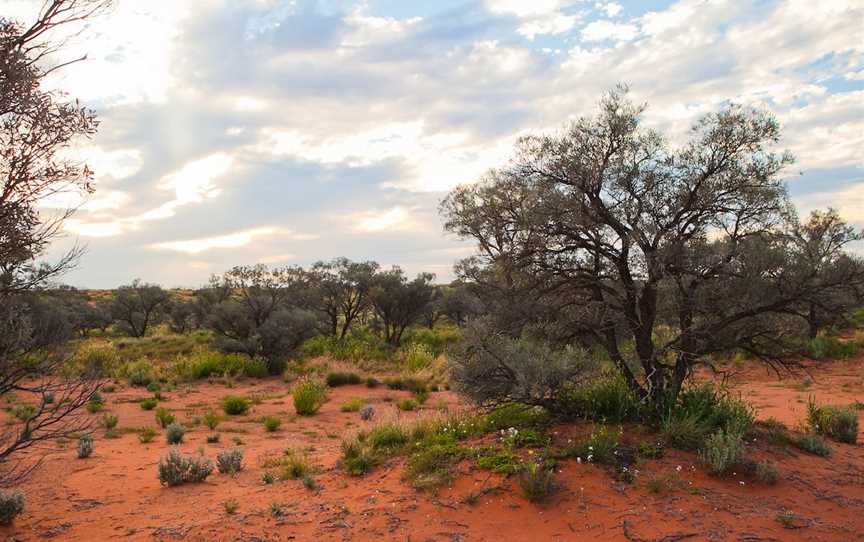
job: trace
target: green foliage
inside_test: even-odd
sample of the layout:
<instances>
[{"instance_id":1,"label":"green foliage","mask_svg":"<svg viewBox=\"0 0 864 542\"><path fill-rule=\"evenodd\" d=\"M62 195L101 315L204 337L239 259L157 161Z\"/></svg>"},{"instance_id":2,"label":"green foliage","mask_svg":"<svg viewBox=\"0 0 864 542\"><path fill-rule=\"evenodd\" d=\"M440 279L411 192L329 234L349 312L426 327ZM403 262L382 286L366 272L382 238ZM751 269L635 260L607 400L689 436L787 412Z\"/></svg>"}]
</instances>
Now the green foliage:
<instances>
[{"instance_id":1,"label":"green foliage","mask_svg":"<svg viewBox=\"0 0 864 542\"><path fill-rule=\"evenodd\" d=\"M98 402L91 400L86 403L85 408L87 412L93 414L99 412L104 409L104 405L102 402Z\"/></svg>"},{"instance_id":2,"label":"green foliage","mask_svg":"<svg viewBox=\"0 0 864 542\"><path fill-rule=\"evenodd\" d=\"M364 381L358 374L351 372L329 372L326 377L326 384L330 387L337 387L347 385L355 385L360 384Z\"/></svg>"},{"instance_id":3,"label":"green foliage","mask_svg":"<svg viewBox=\"0 0 864 542\"><path fill-rule=\"evenodd\" d=\"M280 419L274 416L265 416L263 420L264 425L267 432L274 432L278 430L282 423Z\"/></svg>"},{"instance_id":4,"label":"green foliage","mask_svg":"<svg viewBox=\"0 0 864 542\"><path fill-rule=\"evenodd\" d=\"M384 383L389 389L396 390L405 390L410 391L416 394L428 391L428 385L421 379L413 377L408 377L404 378L385 378Z\"/></svg>"},{"instance_id":5,"label":"green foliage","mask_svg":"<svg viewBox=\"0 0 864 542\"><path fill-rule=\"evenodd\" d=\"M364 400L359 398L354 398L344 401L340 406L340 410L343 412L355 412L360 411L364 404Z\"/></svg>"},{"instance_id":6,"label":"green foliage","mask_svg":"<svg viewBox=\"0 0 864 542\"><path fill-rule=\"evenodd\" d=\"M629 387L620 373L609 371L587 384L577 387L568 388L561 392L554 408L559 413L566 417L578 417L605 423L620 423L637 419L642 415L643 407L638 397Z\"/></svg>"},{"instance_id":7,"label":"green foliage","mask_svg":"<svg viewBox=\"0 0 864 542\"><path fill-rule=\"evenodd\" d=\"M97 344L85 343L82 347L77 350L70 361L69 366L74 373L88 378L107 378L113 376L117 372L121 365L121 360L115 347L109 344Z\"/></svg>"},{"instance_id":8,"label":"green foliage","mask_svg":"<svg viewBox=\"0 0 864 542\"><path fill-rule=\"evenodd\" d=\"M106 434L111 435L118 424L119 420L118 416L112 414L106 413L102 415L101 424L106 431Z\"/></svg>"},{"instance_id":9,"label":"green foliage","mask_svg":"<svg viewBox=\"0 0 864 542\"><path fill-rule=\"evenodd\" d=\"M415 401L411 399L403 399L396 404L398 408L403 411L412 411L416 409L417 405Z\"/></svg>"},{"instance_id":10,"label":"green foliage","mask_svg":"<svg viewBox=\"0 0 864 542\"><path fill-rule=\"evenodd\" d=\"M326 388L318 381L311 379L303 379L296 384L292 390L293 402L297 413L304 416L313 415L321 408L327 399Z\"/></svg>"},{"instance_id":11,"label":"green foliage","mask_svg":"<svg viewBox=\"0 0 864 542\"><path fill-rule=\"evenodd\" d=\"M211 410L204 415L203 420L205 424L211 431L216 429L221 420L219 416Z\"/></svg>"},{"instance_id":12,"label":"green foliage","mask_svg":"<svg viewBox=\"0 0 864 542\"><path fill-rule=\"evenodd\" d=\"M21 491L17 490L8 491L6 490L0 490L0 525L6 526L11 525L14 520L25 508L25 496Z\"/></svg>"},{"instance_id":13,"label":"green foliage","mask_svg":"<svg viewBox=\"0 0 864 542\"><path fill-rule=\"evenodd\" d=\"M616 464L616 455L619 447L622 431L619 427L617 431L610 430L608 426L600 424L595 424L589 436L583 440L567 447L564 451L564 455L568 457L573 457L590 463L611 464Z\"/></svg>"},{"instance_id":14,"label":"green foliage","mask_svg":"<svg viewBox=\"0 0 864 542\"><path fill-rule=\"evenodd\" d=\"M85 434L80 436L78 441L77 448L77 454L79 459L83 459L88 457L92 454L94 447L94 442L92 436L89 434Z\"/></svg>"},{"instance_id":15,"label":"green foliage","mask_svg":"<svg viewBox=\"0 0 864 542\"><path fill-rule=\"evenodd\" d=\"M161 407L156 409L155 415L155 419L158 425L163 429L175 421L175 417L167 408Z\"/></svg>"},{"instance_id":16,"label":"green foliage","mask_svg":"<svg viewBox=\"0 0 864 542\"><path fill-rule=\"evenodd\" d=\"M301 451L291 448L286 448L282 455L265 457L261 462L261 467L269 471L276 470L279 480L294 480L302 478L307 475L311 474L314 469L307 455Z\"/></svg>"},{"instance_id":17,"label":"green foliage","mask_svg":"<svg viewBox=\"0 0 864 542\"><path fill-rule=\"evenodd\" d=\"M754 474L757 480L768 485L775 485L779 478L779 472L775 462L768 460L764 460L755 464Z\"/></svg>"},{"instance_id":18,"label":"green foliage","mask_svg":"<svg viewBox=\"0 0 864 542\"><path fill-rule=\"evenodd\" d=\"M820 335L810 341L807 346L808 354L810 358L817 360L846 359L853 357L857 353L859 346L853 341L846 341L834 336L830 336Z\"/></svg>"},{"instance_id":19,"label":"green foliage","mask_svg":"<svg viewBox=\"0 0 864 542\"><path fill-rule=\"evenodd\" d=\"M443 438L428 437L419 443L414 452L409 455L406 467L406 475L416 489L425 490L433 490L451 481L454 475L454 463L465 455L465 451L458 446L453 438Z\"/></svg>"},{"instance_id":20,"label":"green foliage","mask_svg":"<svg viewBox=\"0 0 864 542\"><path fill-rule=\"evenodd\" d=\"M166 431L166 440L168 444L173 445L179 444L182 442L186 429L182 424L174 422L167 426Z\"/></svg>"},{"instance_id":21,"label":"green foliage","mask_svg":"<svg viewBox=\"0 0 864 542\"><path fill-rule=\"evenodd\" d=\"M234 474L241 471L243 467L244 450L241 448L231 448L218 452L216 460L216 464L219 472L223 474Z\"/></svg>"},{"instance_id":22,"label":"green foliage","mask_svg":"<svg viewBox=\"0 0 864 542\"><path fill-rule=\"evenodd\" d=\"M140 405L143 410L153 410L158 404L158 400L154 397L144 398L140 403Z\"/></svg>"},{"instance_id":23,"label":"green foliage","mask_svg":"<svg viewBox=\"0 0 864 542\"><path fill-rule=\"evenodd\" d=\"M412 343L402 350L403 365L407 371L414 372L420 371L429 367L434 360L434 356L427 345L420 343Z\"/></svg>"},{"instance_id":24,"label":"green foliage","mask_svg":"<svg viewBox=\"0 0 864 542\"><path fill-rule=\"evenodd\" d=\"M223 508L227 515L231 515L235 514L239 507L239 505L236 499L229 499L223 502Z\"/></svg>"},{"instance_id":25,"label":"green foliage","mask_svg":"<svg viewBox=\"0 0 864 542\"><path fill-rule=\"evenodd\" d=\"M819 406L811 398L808 403L807 426L812 432L824 435L840 442L856 444L859 425L857 412L850 407L831 405Z\"/></svg>"},{"instance_id":26,"label":"green foliage","mask_svg":"<svg viewBox=\"0 0 864 542\"><path fill-rule=\"evenodd\" d=\"M14 417L23 422L28 422L36 416L38 409L36 405L32 404L19 404L13 406L10 410L10 414Z\"/></svg>"},{"instance_id":27,"label":"green foliage","mask_svg":"<svg viewBox=\"0 0 864 542\"><path fill-rule=\"evenodd\" d=\"M158 394L161 390L161 386L159 382L158 381L154 381L149 383L146 387L147 391L152 392L150 393Z\"/></svg>"},{"instance_id":28,"label":"green foliage","mask_svg":"<svg viewBox=\"0 0 864 542\"><path fill-rule=\"evenodd\" d=\"M681 392L676 403L661 420L661 433L667 444L674 447L689 450L698 449L709 435L721 430L726 434L735 434L742 435L749 431L754 422L755 416L752 408L741 399L732 397L727 393L709 384L702 384Z\"/></svg>"},{"instance_id":29,"label":"green foliage","mask_svg":"<svg viewBox=\"0 0 864 542\"><path fill-rule=\"evenodd\" d=\"M745 451L742 433L727 432L721 429L706 438L698 454L699 461L706 466L711 474L718 475L723 474L743 460Z\"/></svg>"},{"instance_id":30,"label":"green foliage","mask_svg":"<svg viewBox=\"0 0 864 542\"><path fill-rule=\"evenodd\" d=\"M365 439L373 449L380 450L386 449L391 450L405 445L409 441L409 436L405 428L394 423L384 423L373 428Z\"/></svg>"},{"instance_id":31,"label":"green foliage","mask_svg":"<svg viewBox=\"0 0 864 542\"><path fill-rule=\"evenodd\" d=\"M831 449L827 442L822 437L817 434L811 433L806 433L795 440L795 445L799 448L809 453L824 457L830 455Z\"/></svg>"},{"instance_id":32,"label":"green foliage","mask_svg":"<svg viewBox=\"0 0 864 542\"><path fill-rule=\"evenodd\" d=\"M253 358L246 354L240 353L226 353L215 351L198 351L190 355L178 358L173 365L173 369L180 379L192 381L213 376L221 376L234 377L245 376L255 378L265 378L268 374L267 364L261 359Z\"/></svg>"},{"instance_id":33,"label":"green foliage","mask_svg":"<svg viewBox=\"0 0 864 542\"><path fill-rule=\"evenodd\" d=\"M476 462L476 466L481 469L488 470L501 474L510 475L515 474L521 471L523 467L520 457L507 448L490 455L483 455L478 458Z\"/></svg>"},{"instance_id":34,"label":"green foliage","mask_svg":"<svg viewBox=\"0 0 864 542\"><path fill-rule=\"evenodd\" d=\"M206 442L209 444L214 444L219 442L220 440L220 434L218 433L213 433L215 434L208 435L206 438Z\"/></svg>"},{"instance_id":35,"label":"green foliage","mask_svg":"<svg viewBox=\"0 0 864 542\"><path fill-rule=\"evenodd\" d=\"M201 456L188 455L184 455L175 449L171 449L166 456L161 457L157 466L158 478L162 485L170 486L174 486L186 483L199 482L207 478L213 472L213 465L211 461Z\"/></svg>"},{"instance_id":36,"label":"green foliage","mask_svg":"<svg viewBox=\"0 0 864 542\"><path fill-rule=\"evenodd\" d=\"M519 483L523 496L531 502L541 502L547 499L554 487L554 470L549 468L544 464L532 461L527 463L519 475Z\"/></svg>"},{"instance_id":37,"label":"green foliage","mask_svg":"<svg viewBox=\"0 0 864 542\"><path fill-rule=\"evenodd\" d=\"M123 369L124 374L131 386L142 387L146 387L156 380L156 373L152 364L148 359L143 358L134 362L126 364Z\"/></svg>"},{"instance_id":38,"label":"green foliage","mask_svg":"<svg viewBox=\"0 0 864 542\"><path fill-rule=\"evenodd\" d=\"M317 336L307 340L303 344L301 351L305 357L319 357L326 356L336 360L343 360L356 363L366 361L384 361L390 359L393 350L378 336L367 332L355 331L342 339L334 336Z\"/></svg>"},{"instance_id":39,"label":"green foliage","mask_svg":"<svg viewBox=\"0 0 864 542\"><path fill-rule=\"evenodd\" d=\"M154 428L148 427L140 430L138 437L139 441L143 444L151 442L157 434L157 432Z\"/></svg>"},{"instance_id":40,"label":"green foliage","mask_svg":"<svg viewBox=\"0 0 864 542\"><path fill-rule=\"evenodd\" d=\"M429 396L429 392L425 390L424 390L417 392L414 397L414 400L419 404L423 404L428 400Z\"/></svg>"},{"instance_id":41,"label":"green foliage","mask_svg":"<svg viewBox=\"0 0 864 542\"><path fill-rule=\"evenodd\" d=\"M246 413L250 406L250 402L246 397L234 396L224 396L221 402L222 410L228 415L241 415Z\"/></svg>"},{"instance_id":42,"label":"green foliage","mask_svg":"<svg viewBox=\"0 0 864 542\"><path fill-rule=\"evenodd\" d=\"M367 473L376 465L380 462L380 457L360 440L356 438L342 441L342 455L341 464L350 475L355 476L360 476Z\"/></svg>"},{"instance_id":43,"label":"green foliage","mask_svg":"<svg viewBox=\"0 0 864 542\"><path fill-rule=\"evenodd\" d=\"M551 419L549 413L541 407L536 407L514 403L499 407L489 412L485 417L485 422L488 426L490 430L502 430L512 428L521 429L519 428L540 427L547 425Z\"/></svg>"},{"instance_id":44,"label":"green foliage","mask_svg":"<svg viewBox=\"0 0 864 542\"><path fill-rule=\"evenodd\" d=\"M523 448L521 447L532 448L545 447L549 445L551 441L550 437L542 432L532 428L527 428L520 430L515 428L511 428L506 430L502 430L502 443L511 448Z\"/></svg>"},{"instance_id":45,"label":"green foliage","mask_svg":"<svg viewBox=\"0 0 864 542\"><path fill-rule=\"evenodd\" d=\"M641 457L648 459L656 459L662 457L664 453L662 443L658 442L642 441L637 445L637 454Z\"/></svg>"},{"instance_id":46,"label":"green foliage","mask_svg":"<svg viewBox=\"0 0 864 542\"><path fill-rule=\"evenodd\" d=\"M453 346L460 338L460 330L454 326L437 326L433 330L417 327L408 329L404 334L402 341L404 345L401 349L403 355L406 359L409 353L416 347L420 347L431 356L430 360L445 353L449 347Z\"/></svg>"}]
</instances>

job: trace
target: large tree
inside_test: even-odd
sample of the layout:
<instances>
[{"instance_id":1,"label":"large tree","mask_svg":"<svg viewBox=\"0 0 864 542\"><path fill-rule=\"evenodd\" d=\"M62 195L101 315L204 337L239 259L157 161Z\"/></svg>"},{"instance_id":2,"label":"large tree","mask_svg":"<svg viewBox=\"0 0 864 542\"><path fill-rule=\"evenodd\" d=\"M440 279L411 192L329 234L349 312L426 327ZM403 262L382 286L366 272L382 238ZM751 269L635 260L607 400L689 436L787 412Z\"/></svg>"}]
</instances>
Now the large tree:
<instances>
[{"instance_id":1,"label":"large tree","mask_svg":"<svg viewBox=\"0 0 864 542\"><path fill-rule=\"evenodd\" d=\"M435 293L435 287L432 283L434 275L430 273L420 273L414 280L409 281L402 270L398 266L377 274L375 287L371 291L370 298L376 314L383 326L383 335L388 344L395 346L399 346L406 329L421 319L429 303L433 301Z\"/></svg>"},{"instance_id":2,"label":"large tree","mask_svg":"<svg viewBox=\"0 0 864 542\"><path fill-rule=\"evenodd\" d=\"M329 334L344 338L358 318L370 308L370 294L379 266L375 261L355 262L342 257L328 262L316 262L308 272L312 288L309 304L326 317Z\"/></svg>"},{"instance_id":3,"label":"large tree","mask_svg":"<svg viewBox=\"0 0 864 542\"><path fill-rule=\"evenodd\" d=\"M43 353L68 337L68 326L58 325L55 311L33 292L71 267L82 253L75 247L52 263L41 260L50 243L62 232L63 222L72 211L62 211L51 215L39 209L40 203L54 194L71 191L88 193L91 189L92 174L88 167L62 152L77 140L95 134L98 122L93 112L59 91L44 88L45 77L51 72L77 60L62 57L62 40L58 41L56 32L69 23L83 21L109 4L108 0L50 0L44 4L35 22L27 26L0 15L0 394L15 391L37 401L36 412L20 426L8 426L0 435L0 483L11 483L30 472L38 462L21 460L19 453L86 428L88 420L80 415L80 408L98 387L98 382L62 380L54 373L63 359Z\"/></svg>"},{"instance_id":4,"label":"large tree","mask_svg":"<svg viewBox=\"0 0 864 542\"><path fill-rule=\"evenodd\" d=\"M772 150L780 136L778 124L768 113L733 105L701 119L693 128L689 141L674 149L661 134L641 125L643 107L628 101L625 89L616 89L602 99L598 116L576 121L557 134L524 138L519 142L514 159L506 168L493 171L477 184L458 187L441 203L447 229L479 243L477 255L457 268L466 280L479 273L495 276L499 283L521 285L536 298L562 306L560 320L577 336L586 335L605 350L633 390L659 407L675 399L692 368L714 353L743 348L778 364L784 362L777 349L792 331L786 311L807 296L814 296L831 285L800 279L783 229L791 210L780 175L792 156Z\"/></svg>"},{"instance_id":5,"label":"large tree","mask_svg":"<svg viewBox=\"0 0 864 542\"><path fill-rule=\"evenodd\" d=\"M138 278L128 285L120 286L115 292L110 307L111 313L121 330L133 337L143 337L152 326L160 321L170 300L169 294L160 285L145 283Z\"/></svg>"}]
</instances>

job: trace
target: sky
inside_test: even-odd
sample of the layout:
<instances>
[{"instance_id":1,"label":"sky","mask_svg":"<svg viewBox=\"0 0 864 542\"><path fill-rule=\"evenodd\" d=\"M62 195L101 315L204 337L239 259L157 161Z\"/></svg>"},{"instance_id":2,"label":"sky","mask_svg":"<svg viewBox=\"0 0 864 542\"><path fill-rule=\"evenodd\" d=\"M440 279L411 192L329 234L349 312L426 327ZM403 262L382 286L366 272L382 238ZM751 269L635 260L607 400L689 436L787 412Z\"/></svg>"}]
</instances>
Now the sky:
<instances>
[{"instance_id":1,"label":"sky","mask_svg":"<svg viewBox=\"0 0 864 542\"><path fill-rule=\"evenodd\" d=\"M864 228L864 1L707 0L602 2L563 0L367 0L116 0L116 5L73 36L59 61L87 53L87 59L54 73L46 86L63 90L95 110L101 119L98 135L68 150L95 170L96 192L83 202L71 195L46 203L46 212L69 204L79 207L52 255L76 242L87 246L87 253L63 281L79 287L109 288L140 278L172 287L199 287L212 275L240 264L303 265L340 256L400 266L410 274L430 270L443 282L451 279L453 262L472 253L472 245L443 232L437 204L457 184L477 181L487 169L507 163L517 137L556 130L569 120L594 113L601 94L619 83L629 84L634 101L649 103L644 124L665 132L673 143L684 141L689 127L701 116L733 102L767 108L783 126L782 146L794 153L798 161L786 171L790 193L801 213L831 205L858 228ZM29 22L40 5L34 0L0 0L0 15Z\"/></svg>"}]
</instances>

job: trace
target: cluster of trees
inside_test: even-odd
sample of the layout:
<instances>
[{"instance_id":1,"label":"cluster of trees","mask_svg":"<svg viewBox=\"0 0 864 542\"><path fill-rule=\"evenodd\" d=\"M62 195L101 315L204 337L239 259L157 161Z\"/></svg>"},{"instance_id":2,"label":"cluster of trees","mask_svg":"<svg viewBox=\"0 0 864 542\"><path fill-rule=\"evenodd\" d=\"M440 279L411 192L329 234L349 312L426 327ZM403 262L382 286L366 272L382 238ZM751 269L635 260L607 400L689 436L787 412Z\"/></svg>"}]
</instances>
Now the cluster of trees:
<instances>
[{"instance_id":1,"label":"cluster of trees","mask_svg":"<svg viewBox=\"0 0 864 542\"><path fill-rule=\"evenodd\" d=\"M713 355L743 350L778 367L794 361L794 349L825 326L839 323L850 308L864 302L864 262L845 249L863 238L832 210L818 211L802 222L788 199L780 174L793 157L772 150L781 135L776 120L763 112L734 105L704 118L693 128L691 141L674 150L662 135L641 125L643 107L628 101L625 87L606 94L597 117L581 119L557 134L522 139L509 166L491 172L479 183L455 188L440 205L449 231L477 242L477 254L457 264L457 274L485 294L487 317L480 332L466 335L472 346L455 360L466 390L477 390L479 380L505 379L512 391L534 378L523 371L538 368L499 356L490 334L506 339L528 335L552 345L600 348L610 358L633 391L662 411L678 394L693 369ZM574 379L585 364L571 363Z\"/></svg>"}]
</instances>

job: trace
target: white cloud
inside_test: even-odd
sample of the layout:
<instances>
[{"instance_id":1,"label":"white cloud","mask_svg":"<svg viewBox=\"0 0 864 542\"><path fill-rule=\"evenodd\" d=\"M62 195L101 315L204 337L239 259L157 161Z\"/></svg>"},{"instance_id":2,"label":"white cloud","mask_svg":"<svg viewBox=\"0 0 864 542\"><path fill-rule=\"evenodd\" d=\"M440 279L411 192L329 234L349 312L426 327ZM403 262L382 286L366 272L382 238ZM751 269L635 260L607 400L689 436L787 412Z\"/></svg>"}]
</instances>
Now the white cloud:
<instances>
[{"instance_id":1,"label":"white cloud","mask_svg":"<svg viewBox=\"0 0 864 542\"><path fill-rule=\"evenodd\" d=\"M582 37L585 41L594 42L607 40L620 41L628 41L634 39L638 34L638 29L635 25L629 24L616 23L608 20L598 20L590 23L581 31Z\"/></svg>"},{"instance_id":2,"label":"white cloud","mask_svg":"<svg viewBox=\"0 0 864 542\"><path fill-rule=\"evenodd\" d=\"M236 248L248 245L258 238L278 236L293 240L298 240L291 230L277 227L262 227L211 237L195 239L163 242L151 244L150 248L158 250L166 250L191 254L198 254L216 249ZM299 236L299 239L308 239L308 236Z\"/></svg>"},{"instance_id":3,"label":"white cloud","mask_svg":"<svg viewBox=\"0 0 864 542\"><path fill-rule=\"evenodd\" d=\"M396 206L392 208L382 211L366 211L354 213L344 218L350 223L352 229L357 232L368 233L373 233L395 231L401 231L413 229L416 225L412 218L412 214L414 210L404 208L400 206Z\"/></svg>"},{"instance_id":4,"label":"white cloud","mask_svg":"<svg viewBox=\"0 0 864 542\"><path fill-rule=\"evenodd\" d=\"M520 25L517 31L531 41L538 35L554 35L563 33L572 29L580 18L582 14L573 14L565 13L563 9L575 3L561 0L534 0L530 1L516 0L486 0L487 8L493 13L511 15L520 19Z\"/></svg>"}]
</instances>

